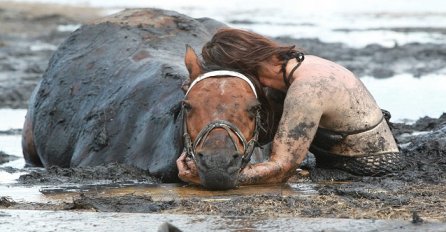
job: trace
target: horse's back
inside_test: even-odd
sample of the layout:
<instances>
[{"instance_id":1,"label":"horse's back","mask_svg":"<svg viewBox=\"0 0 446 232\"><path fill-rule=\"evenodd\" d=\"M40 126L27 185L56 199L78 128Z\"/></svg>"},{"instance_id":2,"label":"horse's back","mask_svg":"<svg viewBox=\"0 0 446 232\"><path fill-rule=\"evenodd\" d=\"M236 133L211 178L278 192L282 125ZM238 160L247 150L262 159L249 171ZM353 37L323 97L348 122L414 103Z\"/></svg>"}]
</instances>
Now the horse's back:
<instances>
[{"instance_id":1,"label":"horse's back","mask_svg":"<svg viewBox=\"0 0 446 232\"><path fill-rule=\"evenodd\" d=\"M209 39L215 29L208 21L204 24L199 21L174 12L151 9L129 10L99 20L91 24L83 26L72 34L58 49L53 56L33 99L31 98L28 116L32 125L32 136L37 154L45 167L55 165L63 167L100 165L113 162L129 164L149 171L167 181L177 179L177 172L175 161L182 149L181 132L182 123L179 103L185 94L179 88L188 75L183 63L185 44L198 48Z\"/></svg>"}]
</instances>

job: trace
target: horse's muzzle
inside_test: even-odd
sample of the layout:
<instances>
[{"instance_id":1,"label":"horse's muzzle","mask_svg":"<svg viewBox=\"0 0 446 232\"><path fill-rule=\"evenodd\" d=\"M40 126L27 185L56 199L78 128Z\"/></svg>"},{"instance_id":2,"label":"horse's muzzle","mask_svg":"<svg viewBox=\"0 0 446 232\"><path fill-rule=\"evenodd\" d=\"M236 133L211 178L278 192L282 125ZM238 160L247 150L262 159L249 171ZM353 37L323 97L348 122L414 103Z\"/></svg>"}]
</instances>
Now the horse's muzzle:
<instances>
[{"instance_id":1,"label":"horse's muzzle","mask_svg":"<svg viewBox=\"0 0 446 232\"><path fill-rule=\"evenodd\" d=\"M199 173L201 184L206 188L212 190L223 190L235 188L236 186L242 164L242 155L230 149L215 149L217 150L206 151L208 152L202 151L198 152L196 156L196 163Z\"/></svg>"}]
</instances>

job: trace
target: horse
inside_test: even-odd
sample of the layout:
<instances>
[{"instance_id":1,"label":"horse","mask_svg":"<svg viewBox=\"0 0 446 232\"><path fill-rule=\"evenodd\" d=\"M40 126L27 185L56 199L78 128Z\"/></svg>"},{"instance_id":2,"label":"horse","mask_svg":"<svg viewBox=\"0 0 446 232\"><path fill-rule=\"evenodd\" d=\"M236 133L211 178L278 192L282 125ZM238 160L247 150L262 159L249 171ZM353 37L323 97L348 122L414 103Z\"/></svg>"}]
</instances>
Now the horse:
<instances>
[{"instance_id":1,"label":"horse","mask_svg":"<svg viewBox=\"0 0 446 232\"><path fill-rule=\"evenodd\" d=\"M261 121L271 118L267 110L259 110L259 102L266 102L267 97L259 92L260 88L230 73L197 81L203 73L199 60L192 48L188 47L185 54L179 51L184 49L185 44L200 48L217 29L226 25L209 19L195 19L170 11L155 9L131 9L100 19L75 31L59 47L52 57L41 81L32 93L23 130L22 145L26 166L55 167L77 167L103 165L109 163L122 163L146 170L164 182L179 182L176 160L184 149L197 163L204 187L212 189L227 189L235 186L238 173L246 164L255 145L269 142L274 129ZM191 84L188 92L184 92L181 87L189 76ZM255 93L261 97L256 100Z\"/></svg>"},{"instance_id":2,"label":"horse","mask_svg":"<svg viewBox=\"0 0 446 232\"><path fill-rule=\"evenodd\" d=\"M204 73L197 56L191 47L187 47L185 58L185 63L189 72L190 82L183 103L183 110L184 124L183 129L185 150L187 155L194 160L198 168L201 184L209 189L229 189L236 186L239 173L250 161L255 148L259 143L259 135L262 129L261 114L262 105L259 99L259 86L251 79L240 73L226 70L219 70Z\"/></svg>"}]
</instances>

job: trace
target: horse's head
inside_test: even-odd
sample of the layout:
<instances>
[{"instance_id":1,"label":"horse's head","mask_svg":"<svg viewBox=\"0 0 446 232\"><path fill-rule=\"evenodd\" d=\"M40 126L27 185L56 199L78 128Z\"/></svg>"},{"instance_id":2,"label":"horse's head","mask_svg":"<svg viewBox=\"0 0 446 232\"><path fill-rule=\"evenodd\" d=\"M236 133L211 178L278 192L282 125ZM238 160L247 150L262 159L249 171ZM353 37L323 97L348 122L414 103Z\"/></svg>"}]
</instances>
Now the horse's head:
<instances>
[{"instance_id":1,"label":"horse's head","mask_svg":"<svg viewBox=\"0 0 446 232\"><path fill-rule=\"evenodd\" d=\"M249 161L258 138L260 118L260 103L257 98L256 90L251 81L240 73L225 71L215 71L202 74L202 69L198 58L192 48L188 47L185 58L185 62L190 75L190 84L183 103L185 148L188 154L195 162L199 172L201 183L204 187L211 189L228 189L236 186L240 172Z\"/></svg>"}]
</instances>

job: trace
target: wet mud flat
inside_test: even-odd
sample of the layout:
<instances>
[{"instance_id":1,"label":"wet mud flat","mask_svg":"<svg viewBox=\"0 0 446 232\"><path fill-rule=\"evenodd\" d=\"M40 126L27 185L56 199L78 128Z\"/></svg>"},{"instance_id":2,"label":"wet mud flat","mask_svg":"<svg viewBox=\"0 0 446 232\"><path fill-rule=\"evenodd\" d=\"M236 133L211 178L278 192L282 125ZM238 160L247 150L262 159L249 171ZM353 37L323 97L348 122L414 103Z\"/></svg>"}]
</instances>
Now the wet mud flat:
<instances>
[{"instance_id":1,"label":"wet mud flat","mask_svg":"<svg viewBox=\"0 0 446 232\"><path fill-rule=\"evenodd\" d=\"M399 172L379 177L363 177L351 175L342 171L316 168L310 159L299 174L291 178L286 184L265 186L244 186L228 191L209 191L185 184L161 184L144 171L116 164L105 166L82 168L74 168L24 169L2 168L2 171L27 173L20 175L17 183L8 184L9 193L0 197L0 210L7 215L22 214L23 210L57 210L59 213L38 213L46 216L60 213L60 217L74 217L76 212L96 212L97 217L102 218L103 213L146 213L148 218L163 215L167 217L177 217L192 221L199 215L206 215L206 220L220 219L224 221L230 218L251 221L253 228L264 228L261 219L272 225L287 220L294 225L313 219L312 223L325 222L336 219L357 219L353 221L338 221L357 225L363 222L370 226L384 220L386 226L376 228L406 231L416 231L422 228L440 232L446 228L446 113L437 119L424 118L411 125L393 124L393 131L397 137L404 155L405 168ZM36 194L42 196L39 200L28 201L14 196L14 188L37 187ZM335 227L337 231L342 231L342 223ZM364 231L371 231L373 227L365 227ZM178 221L172 220L173 225Z\"/></svg>"},{"instance_id":2,"label":"wet mud flat","mask_svg":"<svg viewBox=\"0 0 446 232\"><path fill-rule=\"evenodd\" d=\"M48 65L48 60L56 49L59 44L63 42L74 29L81 24L99 16L100 10L94 8L78 7L71 7L54 4L41 4L6 2L0 2L0 107L17 108L27 108L27 103L31 93L37 84Z\"/></svg>"},{"instance_id":3,"label":"wet mud flat","mask_svg":"<svg viewBox=\"0 0 446 232\"><path fill-rule=\"evenodd\" d=\"M116 213L78 212L48 211L41 211L37 212L33 211L13 210L2 210L0 213L0 225L7 231L33 231L33 228L39 228L39 231L70 230L74 228L77 231L90 231L94 230L109 231L120 231L124 228L128 231L233 231L353 231L443 231L444 227L437 223L414 224L409 222L398 220L375 220L327 219L305 218L292 218L288 217L271 219L267 220L261 219L242 217L222 217L202 215L193 216L173 214L168 215L164 214Z\"/></svg>"}]
</instances>

